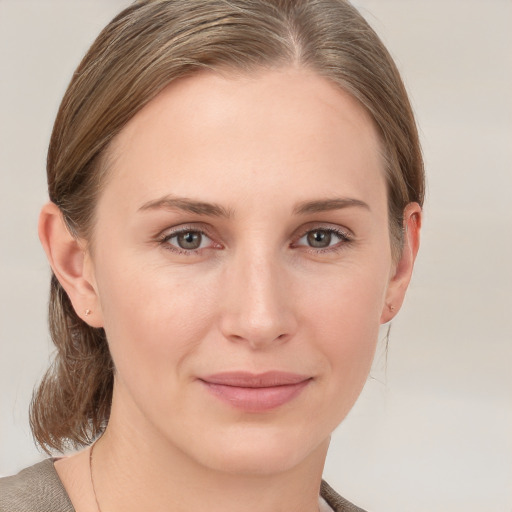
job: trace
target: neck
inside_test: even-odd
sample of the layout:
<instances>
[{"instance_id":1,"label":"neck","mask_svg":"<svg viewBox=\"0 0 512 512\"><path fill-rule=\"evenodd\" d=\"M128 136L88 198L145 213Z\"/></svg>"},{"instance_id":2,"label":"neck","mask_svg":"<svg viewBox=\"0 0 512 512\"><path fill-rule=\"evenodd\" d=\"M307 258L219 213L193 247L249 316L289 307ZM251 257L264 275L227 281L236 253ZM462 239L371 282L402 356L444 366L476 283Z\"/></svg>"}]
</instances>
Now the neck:
<instances>
[{"instance_id":1,"label":"neck","mask_svg":"<svg viewBox=\"0 0 512 512\"><path fill-rule=\"evenodd\" d=\"M283 512L291 510L299 512L313 512L318 510L318 498L322 472L328 445L328 440L312 452L308 457L292 467L277 471L248 470L244 471L221 471L202 464L147 427L134 422L118 421L114 406L109 425L103 437L98 441L94 451L94 476L97 498L102 510L127 512L144 510L183 512L193 510L207 510L211 512L237 512L242 509L246 512Z\"/></svg>"}]
</instances>

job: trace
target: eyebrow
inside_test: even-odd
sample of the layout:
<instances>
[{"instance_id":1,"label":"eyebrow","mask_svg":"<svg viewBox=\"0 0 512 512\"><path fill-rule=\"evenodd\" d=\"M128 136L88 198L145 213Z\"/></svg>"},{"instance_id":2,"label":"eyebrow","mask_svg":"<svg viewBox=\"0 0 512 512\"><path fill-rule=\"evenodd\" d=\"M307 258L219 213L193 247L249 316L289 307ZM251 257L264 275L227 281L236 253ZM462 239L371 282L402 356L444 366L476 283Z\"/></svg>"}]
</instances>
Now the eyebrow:
<instances>
[{"instance_id":1,"label":"eyebrow","mask_svg":"<svg viewBox=\"0 0 512 512\"><path fill-rule=\"evenodd\" d=\"M143 204L137 211L143 211L163 209L166 210L180 210L200 215L228 218L233 217L233 211L225 208L217 204L194 200L183 197L165 196L163 197ZM327 198L327 199L307 201L297 204L292 213L302 215L342 209L352 207L356 207L363 208L369 211L370 209L369 205L363 201L353 198Z\"/></svg>"},{"instance_id":2,"label":"eyebrow","mask_svg":"<svg viewBox=\"0 0 512 512\"><path fill-rule=\"evenodd\" d=\"M347 208L350 207L358 207L370 211L370 207L366 202L353 198L328 198L326 199L300 202L294 209L294 214L303 214L316 213Z\"/></svg>"},{"instance_id":3,"label":"eyebrow","mask_svg":"<svg viewBox=\"0 0 512 512\"><path fill-rule=\"evenodd\" d=\"M180 210L200 215L223 217L227 218L232 216L232 212L217 204L204 202L182 197L165 196L159 199L147 202L140 207L137 211L144 211L161 209L168 210Z\"/></svg>"}]
</instances>

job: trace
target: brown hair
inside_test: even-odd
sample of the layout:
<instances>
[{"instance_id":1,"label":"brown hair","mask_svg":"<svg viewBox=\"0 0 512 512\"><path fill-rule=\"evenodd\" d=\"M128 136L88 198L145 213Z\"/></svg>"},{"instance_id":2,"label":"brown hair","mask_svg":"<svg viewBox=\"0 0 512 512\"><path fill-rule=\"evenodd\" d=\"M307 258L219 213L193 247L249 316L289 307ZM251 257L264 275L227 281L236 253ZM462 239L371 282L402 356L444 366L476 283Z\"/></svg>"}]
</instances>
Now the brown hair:
<instances>
[{"instance_id":1,"label":"brown hair","mask_svg":"<svg viewBox=\"0 0 512 512\"><path fill-rule=\"evenodd\" d=\"M358 12L345 0L143 0L134 3L118 15L99 35L75 72L63 99L55 122L48 153L47 168L50 199L60 208L71 233L87 240L91 239L96 201L108 170L107 148L112 140L135 114L173 80L203 69L227 69L249 72L260 67L301 66L333 81L356 98L372 116L380 133L386 161L391 242L395 254L399 254L402 241L403 208L410 202L423 203L424 185L423 165L415 122L405 89L393 61L378 37ZM30 417L34 436L44 449L63 450L68 444L77 447L89 443L102 432L109 417L113 384L113 366L103 329L92 328L78 317L58 280L53 275L51 285L49 324L52 337L57 349L56 357L33 398Z\"/></svg>"}]
</instances>

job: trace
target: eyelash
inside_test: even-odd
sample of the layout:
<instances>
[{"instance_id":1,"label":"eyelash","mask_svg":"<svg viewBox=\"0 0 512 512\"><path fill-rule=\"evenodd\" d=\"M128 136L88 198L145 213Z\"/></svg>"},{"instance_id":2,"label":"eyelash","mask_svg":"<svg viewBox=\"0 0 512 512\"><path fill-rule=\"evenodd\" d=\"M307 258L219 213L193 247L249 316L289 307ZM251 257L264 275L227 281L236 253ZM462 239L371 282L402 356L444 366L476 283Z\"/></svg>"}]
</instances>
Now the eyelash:
<instances>
[{"instance_id":1,"label":"eyelash","mask_svg":"<svg viewBox=\"0 0 512 512\"><path fill-rule=\"evenodd\" d=\"M190 233L198 233L208 238L213 241L207 230L203 227L191 226L183 226L170 233L166 233L158 238L158 241L165 249L181 255L192 256L200 254L205 248L191 249L183 249L176 245L168 243L171 239L176 238L181 234ZM222 248L222 245L213 243L218 247L214 247L215 249Z\"/></svg>"},{"instance_id":2,"label":"eyelash","mask_svg":"<svg viewBox=\"0 0 512 512\"><path fill-rule=\"evenodd\" d=\"M297 248L301 247L308 252L316 254L336 253L346 248L346 246L353 242L352 236L345 231L338 228L321 226L317 226L308 229L302 232L300 236L296 237L294 242L289 246ZM190 249L184 249L169 243L172 239L177 238L180 234L189 233L197 233L208 238L213 242L215 246L207 248L221 249L222 245L214 242L206 229L202 227L190 226L184 226L170 233L166 233L158 238L158 243L162 245L165 249L181 255L192 256L200 254L206 248ZM322 232L337 236L339 240L333 247L320 248L304 245L296 245L298 241L310 233L316 231Z\"/></svg>"},{"instance_id":3,"label":"eyelash","mask_svg":"<svg viewBox=\"0 0 512 512\"><path fill-rule=\"evenodd\" d=\"M297 247L302 247L309 252L315 254L336 253L342 251L353 241L353 237L343 230L338 228L321 226L315 226L317 227L310 228L305 231L296 239L297 241L309 234L317 231L327 233L331 235L334 235L340 239L333 247L317 248L310 246L294 246Z\"/></svg>"}]
</instances>

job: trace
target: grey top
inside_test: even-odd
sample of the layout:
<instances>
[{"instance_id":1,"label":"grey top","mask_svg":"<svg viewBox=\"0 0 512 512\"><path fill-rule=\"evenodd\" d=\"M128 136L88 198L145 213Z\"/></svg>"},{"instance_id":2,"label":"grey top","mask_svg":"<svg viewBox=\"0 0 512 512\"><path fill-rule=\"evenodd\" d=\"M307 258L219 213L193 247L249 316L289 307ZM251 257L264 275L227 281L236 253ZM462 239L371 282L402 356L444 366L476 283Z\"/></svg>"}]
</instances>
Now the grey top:
<instances>
[{"instance_id":1,"label":"grey top","mask_svg":"<svg viewBox=\"0 0 512 512\"><path fill-rule=\"evenodd\" d=\"M0 512L76 512L54 467L52 458L47 460L26 468L16 475L0 479Z\"/></svg>"},{"instance_id":2,"label":"grey top","mask_svg":"<svg viewBox=\"0 0 512 512\"><path fill-rule=\"evenodd\" d=\"M68 495L64 488L56 471L52 459L48 459L23 470L17 475L0 479L0 512L76 512ZM366 512L349 502L335 492L326 482L322 481L321 495L328 504L336 512Z\"/></svg>"}]
</instances>

